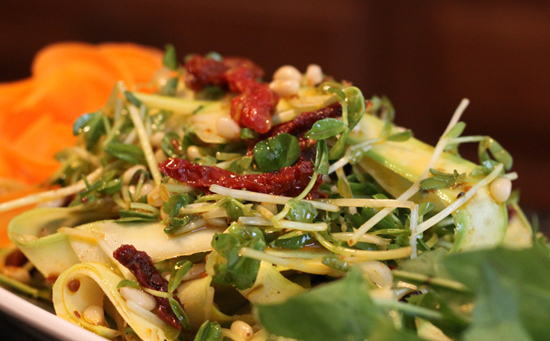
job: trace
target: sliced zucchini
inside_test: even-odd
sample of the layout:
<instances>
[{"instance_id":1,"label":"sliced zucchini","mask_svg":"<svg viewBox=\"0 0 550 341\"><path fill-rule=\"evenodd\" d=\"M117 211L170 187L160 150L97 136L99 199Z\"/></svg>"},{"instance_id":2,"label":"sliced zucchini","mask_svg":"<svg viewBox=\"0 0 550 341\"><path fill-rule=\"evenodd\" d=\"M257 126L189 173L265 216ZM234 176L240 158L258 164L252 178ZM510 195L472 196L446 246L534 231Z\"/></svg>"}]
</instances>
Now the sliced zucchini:
<instances>
[{"instance_id":1,"label":"sliced zucchini","mask_svg":"<svg viewBox=\"0 0 550 341\"><path fill-rule=\"evenodd\" d=\"M421 175L428 164L434 151L433 147L416 139L412 138L403 142L393 142L389 141L374 145L366 154L359 164L363 169L372 175L379 184L391 194L397 197L410 187ZM504 239L508 224L507 210L504 204L497 203L492 197L487 186L483 186L474 197L452 213L456 227L455 234L455 240L452 251L460 251L492 247L501 243ZM431 201L440 209L453 203L463 192L467 192L469 187L463 184L451 189L449 188L419 192L411 199L417 202L426 201ZM477 165L456 155L444 152L439 158L434 168L444 172L451 173L455 170L460 173L470 173ZM360 123L360 129L350 137L359 142L381 137L384 122L371 115L365 115Z\"/></svg>"}]
</instances>

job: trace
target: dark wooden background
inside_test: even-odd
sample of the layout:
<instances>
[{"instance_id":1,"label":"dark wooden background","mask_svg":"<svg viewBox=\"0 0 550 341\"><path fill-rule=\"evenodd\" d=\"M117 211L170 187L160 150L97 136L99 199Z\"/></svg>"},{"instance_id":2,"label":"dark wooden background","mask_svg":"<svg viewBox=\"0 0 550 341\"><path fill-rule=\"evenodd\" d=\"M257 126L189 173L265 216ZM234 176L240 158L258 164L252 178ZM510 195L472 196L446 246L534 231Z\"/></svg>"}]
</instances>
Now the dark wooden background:
<instances>
[{"instance_id":1,"label":"dark wooden background","mask_svg":"<svg viewBox=\"0 0 550 341\"><path fill-rule=\"evenodd\" d=\"M467 2L461 1L371 1L350 0L254 1L222 1L130 0L86 2L63 0L53 2L32 0L23 2L14 1L0 5L0 81L7 81L27 77L34 52L51 42L73 40L92 42L127 41L160 47L173 42L181 56L187 53L204 53L214 50L225 55L243 55L251 58L264 67L269 75L281 64L292 64L303 70L311 62L320 64L325 72L358 85L369 98L373 94L386 94L397 108L397 123L412 128L416 136L431 143L436 142L461 98L468 97L472 103L463 118L467 124L466 134L489 134L507 148L515 158L514 170L520 174L513 187L521 188L522 204L532 211L550 212L550 196L546 187L549 183L550 155L547 135L550 131L550 2L536 0ZM475 147L463 152L475 158Z\"/></svg>"}]
</instances>

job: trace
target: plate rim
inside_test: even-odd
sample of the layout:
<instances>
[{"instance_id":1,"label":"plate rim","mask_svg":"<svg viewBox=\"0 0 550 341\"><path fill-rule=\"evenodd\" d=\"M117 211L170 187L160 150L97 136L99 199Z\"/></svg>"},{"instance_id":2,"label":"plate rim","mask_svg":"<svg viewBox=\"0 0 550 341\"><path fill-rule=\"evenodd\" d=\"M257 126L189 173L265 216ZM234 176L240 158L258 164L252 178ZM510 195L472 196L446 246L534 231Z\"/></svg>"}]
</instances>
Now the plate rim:
<instances>
[{"instance_id":1,"label":"plate rim","mask_svg":"<svg viewBox=\"0 0 550 341\"><path fill-rule=\"evenodd\" d=\"M6 289L0 286L0 310L17 320L22 322L48 334L48 335L62 339L70 339L86 341L105 341L106 339L83 328L67 321L47 311L40 307L29 302Z\"/></svg>"}]
</instances>

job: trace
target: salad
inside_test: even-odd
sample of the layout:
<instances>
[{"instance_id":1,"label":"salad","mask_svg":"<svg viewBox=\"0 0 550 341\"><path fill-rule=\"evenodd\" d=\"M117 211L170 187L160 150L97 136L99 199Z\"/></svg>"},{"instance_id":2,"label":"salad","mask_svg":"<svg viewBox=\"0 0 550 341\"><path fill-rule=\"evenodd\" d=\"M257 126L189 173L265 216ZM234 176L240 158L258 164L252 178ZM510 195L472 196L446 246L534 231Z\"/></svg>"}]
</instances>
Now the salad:
<instances>
[{"instance_id":1,"label":"salad","mask_svg":"<svg viewBox=\"0 0 550 341\"><path fill-rule=\"evenodd\" d=\"M150 82L130 88L118 81L104 107L77 118L73 128L77 143L55 155L61 166L47 181L59 187L0 204L0 213L38 202L38 206L15 217L9 225L9 236L15 247L3 249L0 258L0 282L32 296L51 302L58 316L110 340L355 340L544 339L547 334L545 319L550 309L550 253L544 238L522 213L513 184L512 156L490 136L463 136L466 125L460 119L469 102L463 99L434 148L414 138L411 131L394 124L395 110L387 97L366 96L352 83L335 81L317 65L309 65L304 73L289 65L280 67L270 78L251 60L214 54L186 56L180 64L173 46L167 46L162 67ZM462 143L478 143L479 161L473 162L460 157L459 147Z\"/></svg>"}]
</instances>

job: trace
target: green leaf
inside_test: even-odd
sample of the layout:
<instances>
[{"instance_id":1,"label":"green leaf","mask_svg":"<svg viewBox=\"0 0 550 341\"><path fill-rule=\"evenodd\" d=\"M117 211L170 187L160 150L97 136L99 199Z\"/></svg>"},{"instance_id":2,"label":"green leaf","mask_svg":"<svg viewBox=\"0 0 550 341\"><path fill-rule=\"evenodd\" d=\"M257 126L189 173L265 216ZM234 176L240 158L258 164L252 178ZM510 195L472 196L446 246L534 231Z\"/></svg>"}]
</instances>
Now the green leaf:
<instances>
[{"instance_id":1,"label":"green leaf","mask_svg":"<svg viewBox=\"0 0 550 341\"><path fill-rule=\"evenodd\" d=\"M258 228L250 227L246 227L235 223L227 230L230 233L216 234L212 241L212 247L218 252L219 256L225 258L226 262L219 262L215 264L214 269L215 273L213 277L213 281L220 284L229 285L235 285L238 289L243 290L252 287L256 279L260 265L260 261L255 259L248 258L240 256L240 249L243 247L250 247L257 250L263 250L265 246L265 242L263 234Z\"/></svg>"},{"instance_id":2,"label":"green leaf","mask_svg":"<svg viewBox=\"0 0 550 341\"><path fill-rule=\"evenodd\" d=\"M305 137L310 139L317 140L326 139L340 134L346 130L346 125L343 121L333 118L325 118L314 123L312 127L305 135Z\"/></svg>"},{"instance_id":3,"label":"green leaf","mask_svg":"<svg viewBox=\"0 0 550 341\"><path fill-rule=\"evenodd\" d=\"M185 312L181 306L178 302L178 301L171 297L168 299L172 310L176 316L179 322L182 326L184 329L189 330L191 326L188 318Z\"/></svg>"},{"instance_id":4,"label":"green leaf","mask_svg":"<svg viewBox=\"0 0 550 341\"><path fill-rule=\"evenodd\" d=\"M520 250L514 250L502 248L470 252L450 255L443 260L443 266L459 281L465 284L468 288L476 293L475 309L473 313L475 318L472 329L467 331L468 340L480 335L488 338L491 333L500 336L500 340L507 339L507 335L523 340L526 334L535 340L542 340L548 338L548 320L546 312L550 311L550 259L547 254L536 248Z\"/></svg>"},{"instance_id":5,"label":"green leaf","mask_svg":"<svg viewBox=\"0 0 550 341\"><path fill-rule=\"evenodd\" d=\"M135 106L139 108L144 104L130 91L125 91L124 93L127 100Z\"/></svg>"},{"instance_id":6,"label":"green leaf","mask_svg":"<svg viewBox=\"0 0 550 341\"><path fill-rule=\"evenodd\" d=\"M170 280L168 284L168 293L172 293L177 289L186 273L190 270L193 265L193 263L189 261L185 260L180 263L178 263L171 273Z\"/></svg>"},{"instance_id":7,"label":"green leaf","mask_svg":"<svg viewBox=\"0 0 550 341\"><path fill-rule=\"evenodd\" d=\"M329 157L327 149L328 149L327 144L325 140L318 140L317 144L317 148L315 164L314 163L316 173L319 174L323 175L328 173L329 165Z\"/></svg>"},{"instance_id":8,"label":"green leaf","mask_svg":"<svg viewBox=\"0 0 550 341\"><path fill-rule=\"evenodd\" d=\"M488 147L491 153L497 162L501 163L505 166L503 167L507 170L511 170L513 163L513 159L511 155L495 140L491 138L490 137L487 141Z\"/></svg>"},{"instance_id":9,"label":"green leaf","mask_svg":"<svg viewBox=\"0 0 550 341\"><path fill-rule=\"evenodd\" d=\"M164 96L175 96L176 92L177 92L178 82L179 81L178 77L172 77L167 80L166 84L162 87L161 94Z\"/></svg>"},{"instance_id":10,"label":"green leaf","mask_svg":"<svg viewBox=\"0 0 550 341\"><path fill-rule=\"evenodd\" d=\"M292 166L296 161L300 154L300 148L298 140L295 136L285 133L284 133L263 141L258 142L254 148L254 159L262 172L271 172L279 170L284 167Z\"/></svg>"},{"instance_id":11,"label":"green leaf","mask_svg":"<svg viewBox=\"0 0 550 341\"><path fill-rule=\"evenodd\" d=\"M352 130L361 119L365 112L366 106L365 99L360 89L356 87L352 86L344 89L344 92L346 96L346 101L348 108L348 129Z\"/></svg>"},{"instance_id":12,"label":"green leaf","mask_svg":"<svg viewBox=\"0 0 550 341\"><path fill-rule=\"evenodd\" d=\"M283 303L266 305L257 305L257 315L262 325L269 333L274 335L306 341L331 340L404 340L410 339L419 340L414 335L406 334L395 329L389 317L383 314L370 298L367 285L360 271L353 267L344 278L316 288L302 294L292 297Z\"/></svg>"},{"instance_id":13,"label":"green leaf","mask_svg":"<svg viewBox=\"0 0 550 341\"><path fill-rule=\"evenodd\" d=\"M314 240L308 233L301 233L291 232L278 238L273 242L275 246L283 248L292 249L297 249L301 248Z\"/></svg>"},{"instance_id":14,"label":"green leaf","mask_svg":"<svg viewBox=\"0 0 550 341\"><path fill-rule=\"evenodd\" d=\"M335 160L339 158L343 152L344 151L347 140L347 138L349 134L349 130L347 127L338 140L335 145L333 145L329 152L328 157L329 160Z\"/></svg>"},{"instance_id":15,"label":"green leaf","mask_svg":"<svg viewBox=\"0 0 550 341\"><path fill-rule=\"evenodd\" d=\"M164 153L168 157L180 157L184 156L185 151L183 149L183 142L179 135L175 132L167 132L163 137L161 141L161 147Z\"/></svg>"},{"instance_id":16,"label":"green leaf","mask_svg":"<svg viewBox=\"0 0 550 341\"><path fill-rule=\"evenodd\" d=\"M322 262L324 264L335 269L345 272L347 272L350 268L349 264L345 261L339 257L335 255L331 255L323 257Z\"/></svg>"},{"instance_id":17,"label":"green leaf","mask_svg":"<svg viewBox=\"0 0 550 341\"><path fill-rule=\"evenodd\" d=\"M460 136L463 132L466 126L467 125L463 122L459 122L453 126L445 136L447 138L456 138Z\"/></svg>"},{"instance_id":18,"label":"green leaf","mask_svg":"<svg viewBox=\"0 0 550 341\"><path fill-rule=\"evenodd\" d=\"M131 163L134 164L146 164L145 156L143 150L139 146L131 144L127 144L118 142L111 142L105 148L105 152L112 156Z\"/></svg>"},{"instance_id":19,"label":"green leaf","mask_svg":"<svg viewBox=\"0 0 550 341\"><path fill-rule=\"evenodd\" d=\"M249 170L252 164L253 158L252 156L245 156L237 159L231 163L228 169L230 171L235 173L242 174L246 171Z\"/></svg>"},{"instance_id":20,"label":"green leaf","mask_svg":"<svg viewBox=\"0 0 550 341\"><path fill-rule=\"evenodd\" d=\"M163 58L163 66L171 70L177 70L178 68L178 63L174 46L171 44L167 44L165 47L165 52Z\"/></svg>"},{"instance_id":21,"label":"green leaf","mask_svg":"<svg viewBox=\"0 0 550 341\"><path fill-rule=\"evenodd\" d=\"M92 150L99 140L101 136L105 134L105 126L103 122L103 115L100 111L95 113L90 113L80 116L76 121L73 126L73 133L75 136L83 134L86 147L87 150Z\"/></svg>"},{"instance_id":22,"label":"green leaf","mask_svg":"<svg viewBox=\"0 0 550 341\"><path fill-rule=\"evenodd\" d=\"M156 221L158 220L158 216L156 214L137 211L131 210L120 210L119 213L121 219L117 220L117 222L143 222Z\"/></svg>"},{"instance_id":23,"label":"green leaf","mask_svg":"<svg viewBox=\"0 0 550 341\"><path fill-rule=\"evenodd\" d=\"M216 322L206 321L201 325L193 341L222 341L222 328L220 324Z\"/></svg>"},{"instance_id":24,"label":"green leaf","mask_svg":"<svg viewBox=\"0 0 550 341\"><path fill-rule=\"evenodd\" d=\"M231 198L224 206L229 217L233 220L238 220L243 214L242 203L236 201L236 199Z\"/></svg>"},{"instance_id":25,"label":"green leaf","mask_svg":"<svg viewBox=\"0 0 550 341\"><path fill-rule=\"evenodd\" d=\"M241 133L240 135L241 139L254 139L258 137L258 133L257 133L253 130L249 128L243 128L241 129Z\"/></svg>"},{"instance_id":26,"label":"green leaf","mask_svg":"<svg viewBox=\"0 0 550 341\"><path fill-rule=\"evenodd\" d=\"M136 282L131 280L125 279L123 280L122 280L118 283L116 288L119 289L126 286L135 288L140 289L140 285Z\"/></svg>"},{"instance_id":27,"label":"green leaf","mask_svg":"<svg viewBox=\"0 0 550 341\"><path fill-rule=\"evenodd\" d=\"M393 134L386 137L387 142L388 141L399 142L403 142L409 140L413 135L411 130L406 130L406 131Z\"/></svg>"},{"instance_id":28,"label":"green leaf","mask_svg":"<svg viewBox=\"0 0 550 341\"><path fill-rule=\"evenodd\" d=\"M314 220L318 213L317 210L311 203L299 200L290 199L287 204L290 210L286 216L287 219L294 221L306 223L310 223Z\"/></svg>"}]
</instances>

